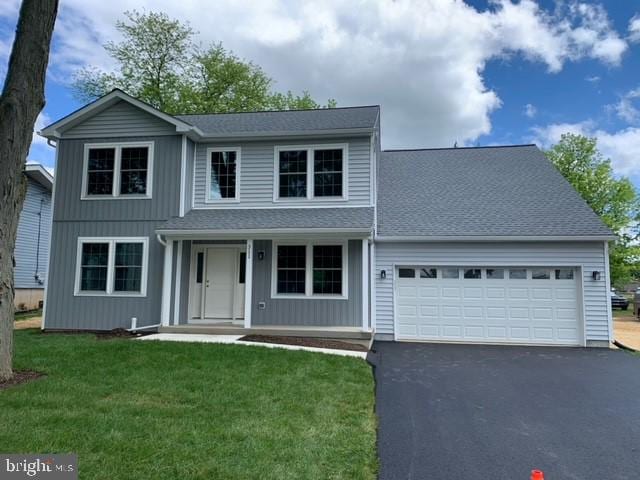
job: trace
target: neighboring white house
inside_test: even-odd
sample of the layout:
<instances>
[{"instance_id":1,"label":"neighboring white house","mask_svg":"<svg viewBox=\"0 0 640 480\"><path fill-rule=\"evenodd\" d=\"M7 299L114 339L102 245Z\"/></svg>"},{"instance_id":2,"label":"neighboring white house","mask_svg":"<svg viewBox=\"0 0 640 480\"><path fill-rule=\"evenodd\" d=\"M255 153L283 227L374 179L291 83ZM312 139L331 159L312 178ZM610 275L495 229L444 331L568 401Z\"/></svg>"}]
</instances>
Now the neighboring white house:
<instances>
[{"instance_id":1,"label":"neighboring white house","mask_svg":"<svg viewBox=\"0 0 640 480\"><path fill-rule=\"evenodd\" d=\"M41 164L26 164L25 173L27 177L27 190L19 222L16 241L15 254L16 264L14 274L15 296L15 306L18 311L36 309L42 306L45 284L46 284L52 219L52 197L53 177Z\"/></svg>"}]
</instances>

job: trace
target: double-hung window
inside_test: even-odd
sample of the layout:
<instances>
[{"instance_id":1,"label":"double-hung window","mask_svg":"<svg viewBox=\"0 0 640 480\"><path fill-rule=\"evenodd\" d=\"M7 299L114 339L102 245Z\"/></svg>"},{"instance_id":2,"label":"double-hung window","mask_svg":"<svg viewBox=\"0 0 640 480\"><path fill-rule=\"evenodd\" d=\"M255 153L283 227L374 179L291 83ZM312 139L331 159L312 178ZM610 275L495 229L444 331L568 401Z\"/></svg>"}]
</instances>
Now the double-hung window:
<instances>
[{"instance_id":1,"label":"double-hung window","mask_svg":"<svg viewBox=\"0 0 640 480\"><path fill-rule=\"evenodd\" d=\"M347 298L347 251L346 242L298 242L294 243L274 243L273 257L272 295L274 298L281 297L328 297Z\"/></svg>"},{"instance_id":2,"label":"double-hung window","mask_svg":"<svg viewBox=\"0 0 640 480\"><path fill-rule=\"evenodd\" d=\"M75 288L75 295L89 295L146 296L148 241L147 237L113 237L103 238L83 237L78 239L77 266Z\"/></svg>"},{"instance_id":3,"label":"double-hung window","mask_svg":"<svg viewBox=\"0 0 640 480\"><path fill-rule=\"evenodd\" d=\"M137 198L151 198L152 182L153 142L130 142L118 144L86 144L84 150L84 157L82 199Z\"/></svg>"},{"instance_id":4,"label":"double-hung window","mask_svg":"<svg viewBox=\"0 0 640 480\"><path fill-rule=\"evenodd\" d=\"M347 198L347 167L346 163L347 155L347 145L342 144L338 145L325 145L307 146L275 147L275 179L274 200L287 201L312 199L343 200Z\"/></svg>"},{"instance_id":5,"label":"double-hung window","mask_svg":"<svg viewBox=\"0 0 640 480\"><path fill-rule=\"evenodd\" d=\"M207 194L206 201L211 203L218 202L234 202L239 200L239 190L240 160L241 153L240 148L207 148L206 183Z\"/></svg>"}]
</instances>

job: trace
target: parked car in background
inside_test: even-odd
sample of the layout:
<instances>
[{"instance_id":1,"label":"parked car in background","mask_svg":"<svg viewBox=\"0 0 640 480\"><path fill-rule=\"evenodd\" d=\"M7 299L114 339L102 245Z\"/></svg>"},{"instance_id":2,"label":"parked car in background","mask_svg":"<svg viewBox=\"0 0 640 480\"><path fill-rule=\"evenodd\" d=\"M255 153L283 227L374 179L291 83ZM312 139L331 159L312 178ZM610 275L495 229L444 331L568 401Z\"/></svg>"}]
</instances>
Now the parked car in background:
<instances>
[{"instance_id":1,"label":"parked car in background","mask_svg":"<svg viewBox=\"0 0 640 480\"><path fill-rule=\"evenodd\" d=\"M612 308L619 308L623 310L627 310L629 306L629 300L623 296L618 294L614 291L612 291L611 294L611 304Z\"/></svg>"}]
</instances>

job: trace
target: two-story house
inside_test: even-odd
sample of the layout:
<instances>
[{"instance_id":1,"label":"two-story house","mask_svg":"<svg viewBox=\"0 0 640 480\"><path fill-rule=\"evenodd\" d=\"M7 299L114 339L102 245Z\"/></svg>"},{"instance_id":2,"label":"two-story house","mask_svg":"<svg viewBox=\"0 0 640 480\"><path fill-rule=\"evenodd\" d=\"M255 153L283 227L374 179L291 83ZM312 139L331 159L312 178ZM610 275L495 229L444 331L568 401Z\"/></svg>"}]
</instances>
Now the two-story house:
<instances>
[{"instance_id":1,"label":"two-story house","mask_svg":"<svg viewBox=\"0 0 640 480\"><path fill-rule=\"evenodd\" d=\"M116 90L43 129L41 134L56 143L53 234L43 329L95 330L155 326L164 331L249 332L362 338L374 334L379 339L574 345L608 345L611 335L607 241L615 238L535 146L381 151L379 106L313 110L199 115L169 115Z\"/></svg>"}]
</instances>

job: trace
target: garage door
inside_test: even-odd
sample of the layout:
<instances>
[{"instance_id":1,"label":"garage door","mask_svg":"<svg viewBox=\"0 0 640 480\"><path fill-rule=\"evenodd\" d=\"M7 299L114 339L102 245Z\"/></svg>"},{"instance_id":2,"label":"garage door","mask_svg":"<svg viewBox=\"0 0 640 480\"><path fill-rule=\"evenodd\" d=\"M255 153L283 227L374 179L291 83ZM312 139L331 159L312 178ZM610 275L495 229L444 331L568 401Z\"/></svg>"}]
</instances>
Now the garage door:
<instances>
[{"instance_id":1,"label":"garage door","mask_svg":"<svg viewBox=\"0 0 640 480\"><path fill-rule=\"evenodd\" d=\"M577 269L562 267L535 268L513 267L462 267L409 266L398 268L396 272L396 296L395 309L397 338L407 340L462 341L485 343L516 343L574 345L581 344L582 331L579 319Z\"/></svg>"}]
</instances>

